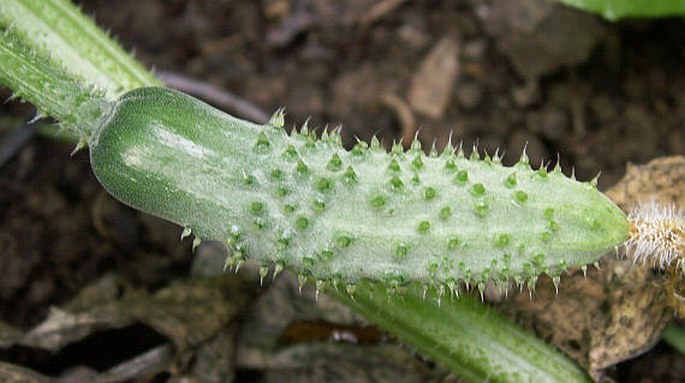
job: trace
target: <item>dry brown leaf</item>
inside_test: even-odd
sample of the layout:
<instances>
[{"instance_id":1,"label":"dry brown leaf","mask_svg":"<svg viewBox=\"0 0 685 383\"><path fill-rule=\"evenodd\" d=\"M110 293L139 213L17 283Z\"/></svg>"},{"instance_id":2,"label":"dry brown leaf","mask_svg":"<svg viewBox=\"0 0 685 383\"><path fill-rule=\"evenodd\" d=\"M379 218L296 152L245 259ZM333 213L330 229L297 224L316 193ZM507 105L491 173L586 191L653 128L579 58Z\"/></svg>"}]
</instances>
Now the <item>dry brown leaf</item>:
<instances>
[{"instance_id":1,"label":"dry brown leaf","mask_svg":"<svg viewBox=\"0 0 685 383\"><path fill-rule=\"evenodd\" d=\"M145 375L147 376L179 364L189 363L188 351L195 348L204 356L215 356L220 359L224 356L233 354L233 342L225 340L234 334L235 325L231 323L237 314L242 310L250 295L239 278L223 275L209 278L197 278L177 282L152 294L132 288L113 276L107 276L82 290L78 296L63 308L52 308L47 319L24 335L0 329L0 338L4 348L19 345L56 352L68 345L101 331L116 329L139 323L150 327L171 341L123 362L102 373L98 373L83 366L74 366L76 372L85 371L92 375L87 381L120 381L122 376L127 379ZM34 378L31 371L12 365L1 364L0 369L0 382L37 382L48 381ZM202 361L194 370L204 376L216 377L205 381L224 381L234 370L226 360L215 360L215 374L209 374L206 364L213 361ZM70 379L70 371L65 371L64 379ZM218 363L223 363L230 367L219 368Z\"/></svg>"},{"instance_id":2,"label":"dry brown leaf","mask_svg":"<svg viewBox=\"0 0 685 383\"><path fill-rule=\"evenodd\" d=\"M44 376L25 368L0 361L0 382L7 383L46 383L52 381L52 380Z\"/></svg>"}]
</instances>

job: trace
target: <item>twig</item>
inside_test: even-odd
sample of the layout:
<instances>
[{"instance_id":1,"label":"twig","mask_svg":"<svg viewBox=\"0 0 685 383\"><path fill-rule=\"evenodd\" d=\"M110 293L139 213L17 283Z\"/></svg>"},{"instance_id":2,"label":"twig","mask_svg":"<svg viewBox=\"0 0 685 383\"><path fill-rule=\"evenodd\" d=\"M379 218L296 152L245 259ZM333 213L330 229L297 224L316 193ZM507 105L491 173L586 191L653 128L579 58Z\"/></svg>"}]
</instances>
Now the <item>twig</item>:
<instances>
[{"instance_id":1,"label":"twig","mask_svg":"<svg viewBox=\"0 0 685 383\"><path fill-rule=\"evenodd\" d=\"M171 345L167 343L150 350L118 365L108 370L97 377L95 381L99 383L105 383L125 381L158 372L164 369L170 362L173 356L173 349Z\"/></svg>"},{"instance_id":2,"label":"twig","mask_svg":"<svg viewBox=\"0 0 685 383\"><path fill-rule=\"evenodd\" d=\"M196 80L178 73L165 71L158 73L158 78L170 87L195 95L217 106L230 111L241 117L251 120L258 123L265 123L269 121L270 116L265 112L255 105L237 96L232 93L202 81Z\"/></svg>"}]
</instances>

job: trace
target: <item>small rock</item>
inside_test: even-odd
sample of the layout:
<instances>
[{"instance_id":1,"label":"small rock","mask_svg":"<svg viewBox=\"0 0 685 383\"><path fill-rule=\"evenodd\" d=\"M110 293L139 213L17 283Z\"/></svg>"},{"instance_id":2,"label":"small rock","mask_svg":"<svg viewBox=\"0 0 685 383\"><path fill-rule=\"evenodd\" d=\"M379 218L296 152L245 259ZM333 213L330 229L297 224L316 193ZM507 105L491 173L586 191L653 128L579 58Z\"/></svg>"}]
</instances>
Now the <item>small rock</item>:
<instances>
[{"instance_id":1,"label":"small rock","mask_svg":"<svg viewBox=\"0 0 685 383\"><path fill-rule=\"evenodd\" d=\"M435 119L442 117L450 99L452 87L458 75L459 69L459 47L457 42L449 37L443 37L431 50L423 60L417 72L412 76L408 93L408 101L413 109Z\"/></svg>"}]
</instances>

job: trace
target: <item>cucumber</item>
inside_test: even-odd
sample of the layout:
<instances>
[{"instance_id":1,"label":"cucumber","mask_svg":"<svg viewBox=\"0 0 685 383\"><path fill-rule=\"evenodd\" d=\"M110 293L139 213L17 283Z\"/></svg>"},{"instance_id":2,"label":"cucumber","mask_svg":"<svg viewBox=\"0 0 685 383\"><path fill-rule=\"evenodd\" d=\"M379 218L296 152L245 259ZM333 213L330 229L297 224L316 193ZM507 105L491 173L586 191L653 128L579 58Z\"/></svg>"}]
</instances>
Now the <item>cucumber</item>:
<instances>
[{"instance_id":1,"label":"cucumber","mask_svg":"<svg viewBox=\"0 0 685 383\"><path fill-rule=\"evenodd\" d=\"M548 172L545 166L533 171L525 154L513 168L502 165L498 156L480 158L476 150L469 159L450 146L441 154L425 154L416 141L406 153L397 144L389 154L374 139L370 146L361 141L349 152L342 145L338 133L326 133L319 139L306 128L288 135L283 128L283 114L276 114L269 125L259 125L234 118L190 96L174 90L152 87L133 90L120 97L102 127L89 140L91 162L95 175L108 192L130 206L174 222L191 230L197 238L223 241L230 250L228 265L238 265L249 257L262 265L262 278L272 265L294 269L303 279L346 284L351 290L359 280L368 279L398 288L413 280L441 291L456 292L461 282L482 288L488 280L507 287L510 282L533 284L540 274L546 273L556 280L568 267L596 262L601 255L622 243L628 236L628 219L623 212L596 189L595 182L580 182L567 178L558 167Z\"/></svg>"}]
</instances>

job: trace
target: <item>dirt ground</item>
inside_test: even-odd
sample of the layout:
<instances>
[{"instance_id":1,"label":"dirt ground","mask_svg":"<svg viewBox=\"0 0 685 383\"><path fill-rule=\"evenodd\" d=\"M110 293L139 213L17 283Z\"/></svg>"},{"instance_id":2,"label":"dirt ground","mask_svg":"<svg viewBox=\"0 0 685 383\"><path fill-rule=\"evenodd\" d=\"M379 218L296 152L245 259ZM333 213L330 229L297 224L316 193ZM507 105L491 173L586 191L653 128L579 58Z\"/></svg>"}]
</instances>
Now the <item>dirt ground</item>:
<instances>
[{"instance_id":1,"label":"dirt ground","mask_svg":"<svg viewBox=\"0 0 685 383\"><path fill-rule=\"evenodd\" d=\"M236 115L257 120L284 106L289 126L340 127L346 145L378 135L386 146L399 139L406 143L417 135L426 149L443 147L449 138L491 153L498 148L506 153L504 163L513 164L526 144L531 163L554 162L559 155L564 170L585 181L600 173L599 188L608 189L625 175L628 163L643 164L655 158L685 154L685 22L681 19L623 21L614 25L547 0L385 1L281 0L121 0L82 0L83 9L171 85L193 93L203 92L192 79L231 93L244 103L224 102L216 90L202 93L209 101ZM297 283L285 277L269 288L259 286L254 274L221 275L220 247L204 245L193 255L189 241L179 242L180 228L126 208L107 196L89 171L87 152L69 156L73 145L39 136L13 143L14 130L31 116L30 105L3 105L0 121L0 155L9 149L13 155L0 163L0 336L0 363L10 364L40 383L45 376L60 377L62 382L85 382L108 372L111 381L157 382L288 381L459 381L438 366L420 358L332 301L297 295ZM624 382L685 382L684 357L662 342L645 354L606 369L604 378ZM46 319L87 311L100 292L110 299L106 318L68 316L74 322L89 320L88 329L47 341ZM201 304L185 313L171 293L180 289ZM190 313L208 319L200 325L177 325ZM36 342L17 345L12 341L31 329ZM203 283L187 276L220 274ZM134 361L150 369L132 375Z\"/></svg>"}]
</instances>

